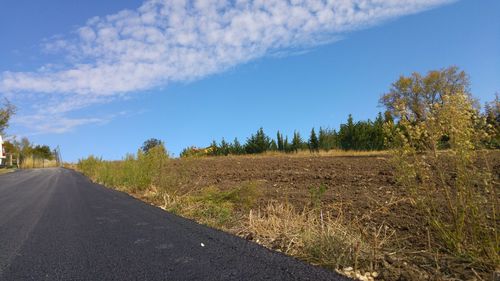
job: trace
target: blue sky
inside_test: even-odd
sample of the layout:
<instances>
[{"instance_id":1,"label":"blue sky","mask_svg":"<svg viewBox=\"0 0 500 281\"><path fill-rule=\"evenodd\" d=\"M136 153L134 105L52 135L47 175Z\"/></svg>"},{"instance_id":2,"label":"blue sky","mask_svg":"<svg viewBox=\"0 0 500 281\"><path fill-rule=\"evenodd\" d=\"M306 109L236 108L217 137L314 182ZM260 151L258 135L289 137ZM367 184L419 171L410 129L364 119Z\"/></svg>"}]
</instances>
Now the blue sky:
<instances>
[{"instance_id":1,"label":"blue sky","mask_svg":"<svg viewBox=\"0 0 500 281\"><path fill-rule=\"evenodd\" d=\"M238 137L242 141L261 126L273 137L278 129L289 135L296 129L306 136L312 127L337 127L351 112L355 119L373 118L380 109L378 99L400 75L431 70L456 65L470 74L473 94L483 102L492 100L496 91L500 92L500 0L472 0L452 1L434 0L374 1L366 0L332 1L332 7L321 1L264 1L210 1L218 4L207 5L209 1L193 2L153 0L139 1L1 0L0 8L0 94L12 100L20 109L7 133L12 135L25 136L40 144L60 145L64 159L71 162L91 154L119 160L125 153L135 152L145 139L152 137L164 140L170 152L177 154L188 145L205 146L213 139Z\"/></svg>"}]
</instances>

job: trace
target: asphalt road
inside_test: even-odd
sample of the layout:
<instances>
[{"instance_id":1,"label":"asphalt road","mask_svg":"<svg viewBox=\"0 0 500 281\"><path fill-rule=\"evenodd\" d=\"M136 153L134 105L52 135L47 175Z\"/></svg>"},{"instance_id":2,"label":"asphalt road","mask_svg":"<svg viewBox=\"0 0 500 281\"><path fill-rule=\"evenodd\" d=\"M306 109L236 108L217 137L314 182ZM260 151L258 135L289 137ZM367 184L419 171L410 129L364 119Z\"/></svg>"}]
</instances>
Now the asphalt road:
<instances>
[{"instance_id":1,"label":"asphalt road","mask_svg":"<svg viewBox=\"0 0 500 281\"><path fill-rule=\"evenodd\" d=\"M86 177L74 171L58 168L52 169L20 171L0 176L0 280L289 280L349 280L334 273L304 263L231 235L200 225L139 201L127 195L90 182Z\"/></svg>"}]
</instances>

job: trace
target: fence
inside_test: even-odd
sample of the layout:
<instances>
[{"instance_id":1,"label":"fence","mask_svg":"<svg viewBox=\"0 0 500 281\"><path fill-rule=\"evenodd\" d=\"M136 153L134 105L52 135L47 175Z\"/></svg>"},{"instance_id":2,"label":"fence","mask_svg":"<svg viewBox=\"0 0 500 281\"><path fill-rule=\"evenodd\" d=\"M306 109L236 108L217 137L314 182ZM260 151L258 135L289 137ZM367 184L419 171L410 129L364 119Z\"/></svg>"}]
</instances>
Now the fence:
<instances>
[{"instance_id":1,"label":"fence","mask_svg":"<svg viewBox=\"0 0 500 281\"><path fill-rule=\"evenodd\" d=\"M25 169L36 168L42 168L55 167L59 166L57 160L51 160L45 159L38 157L32 156L30 156L23 159L18 167Z\"/></svg>"},{"instance_id":2,"label":"fence","mask_svg":"<svg viewBox=\"0 0 500 281\"><path fill-rule=\"evenodd\" d=\"M24 169L37 168L62 167L62 159L59 147L54 150L53 158L55 159L50 160L39 157L34 155L22 156L20 154L10 153L6 153L6 158L2 159L0 166L5 167L21 168Z\"/></svg>"},{"instance_id":3,"label":"fence","mask_svg":"<svg viewBox=\"0 0 500 281\"><path fill-rule=\"evenodd\" d=\"M15 167L19 168L19 163L20 163L18 154L7 153L5 158L3 159L2 160L1 164L2 166L11 167Z\"/></svg>"}]
</instances>

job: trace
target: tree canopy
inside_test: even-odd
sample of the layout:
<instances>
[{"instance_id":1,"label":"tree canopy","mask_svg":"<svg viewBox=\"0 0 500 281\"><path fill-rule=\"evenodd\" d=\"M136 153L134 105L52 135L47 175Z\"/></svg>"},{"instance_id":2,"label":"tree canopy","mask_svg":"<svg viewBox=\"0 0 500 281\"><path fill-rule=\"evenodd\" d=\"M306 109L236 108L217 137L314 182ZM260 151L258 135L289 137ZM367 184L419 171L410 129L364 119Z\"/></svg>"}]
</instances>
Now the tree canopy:
<instances>
[{"instance_id":1,"label":"tree canopy","mask_svg":"<svg viewBox=\"0 0 500 281\"><path fill-rule=\"evenodd\" d=\"M144 153L148 153L151 149L157 146L165 144L160 140L155 138L151 138L147 140L143 143L141 149Z\"/></svg>"},{"instance_id":2,"label":"tree canopy","mask_svg":"<svg viewBox=\"0 0 500 281\"><path fill-rule=\"evenodd\" d=\"M9 122L13 115L15 114L16 110L15 106L12 104L6 99L5 99L0 107L0 134L3 134L5 130L9 125Z\"/></svg>"},{"instance_id":3,"label":"tree canopy","mask_svg":"<svg viewBox=\"0 0 500 281\"><path fill-rule=\"evenodd\" d=\"M408 76L401 76L397 81L393 83L388 93L383 94L379 102L383 105L392 116L396 118L404 118L419 122L424 121L434 105L443 103L443 96L448 95L465 94L470 97L470 80L468 75L455 66L452 66L444 69L430 71L424 76L415 72Z\"/></svg>"}]
</instances>

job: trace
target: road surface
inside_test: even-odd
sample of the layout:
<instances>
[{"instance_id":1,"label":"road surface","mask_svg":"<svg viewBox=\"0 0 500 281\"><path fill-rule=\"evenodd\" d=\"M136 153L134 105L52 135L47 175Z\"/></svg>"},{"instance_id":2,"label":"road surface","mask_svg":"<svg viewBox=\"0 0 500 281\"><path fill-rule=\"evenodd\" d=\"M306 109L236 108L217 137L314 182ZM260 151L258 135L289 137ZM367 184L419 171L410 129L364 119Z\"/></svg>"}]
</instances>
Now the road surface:
<instances>
[{"instance_id":1,"label":"road surface","mask_svg":"<svg viewBox=\"0 0 500 281\"><path fill-rule=\"evenodd\" d=\"M339 275L268 250L260 246L231 235L194 223L137 200L123 193L92 183L83 175L67 169L55 168L19 171L0 176L0 280L289 280L348 280Z\"/></svg>"}]
</instances>

